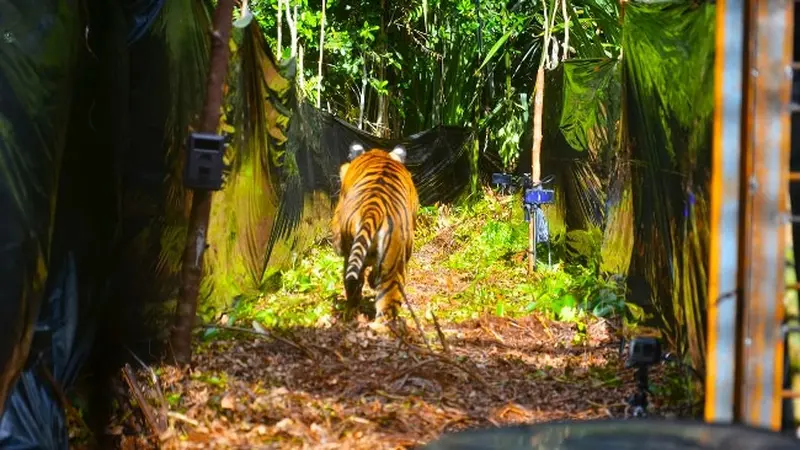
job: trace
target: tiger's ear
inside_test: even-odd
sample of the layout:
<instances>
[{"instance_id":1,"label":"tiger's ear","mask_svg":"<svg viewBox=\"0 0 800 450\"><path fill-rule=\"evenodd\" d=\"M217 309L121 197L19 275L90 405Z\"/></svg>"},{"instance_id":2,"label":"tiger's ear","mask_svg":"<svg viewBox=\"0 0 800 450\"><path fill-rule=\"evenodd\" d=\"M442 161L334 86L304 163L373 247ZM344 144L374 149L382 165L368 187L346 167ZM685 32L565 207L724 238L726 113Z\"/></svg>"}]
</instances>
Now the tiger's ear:
<instances>
[{"instance_id":1,"label":"tiger's ear","mask_svg":"<svg viewBox=\"0 0 800 450\"><path fill-rule=\"evenodd\" d=\"M406 158L406 151L404 147L398 144L390 153L390 158L391 158L400 163L405 164Z\"/></svg>"},{"instance_id":2,"label":"tiger's ear","mask_svg":"<svg viewBox=\"0 0 800 450\"><path fill-rule=\"evenodd\" d=\"M357 142L353 142L350 147L348 159L351 161L357 157L364 153L364 146Z\"/></svg>"},{"instance_id":3,"label":"tiger's ear","mask_svg":"<svg viewBox=\"0 0 800 450\"><path fill-rule=\"evenodd\" d=\"M346 163L341 165L339 173L340 181L341 182L345 181L344 180L344 178L349 167L350 163Z\"/></svg>"}]
</instances>

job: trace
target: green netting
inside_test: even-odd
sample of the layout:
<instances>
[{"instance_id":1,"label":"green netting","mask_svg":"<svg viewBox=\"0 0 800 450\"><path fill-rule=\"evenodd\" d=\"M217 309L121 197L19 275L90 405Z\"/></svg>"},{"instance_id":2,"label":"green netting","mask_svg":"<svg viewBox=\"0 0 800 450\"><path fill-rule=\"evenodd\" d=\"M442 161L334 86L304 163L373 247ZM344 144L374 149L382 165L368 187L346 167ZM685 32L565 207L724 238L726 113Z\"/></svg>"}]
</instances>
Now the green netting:
<instances>
[{"instance_id":1,"label":"green netting","mask_svg":"<svg viewBox=\"0 0 800 450\"><path fill-rule=\"evenodd\" d=\"M629 275L643 278L649 286L656 312L666 336L680 351L690 353L695 367L701 371L704 352L704 311L706 300L706 272L708 211L707 206L713 103L714 5L689 2L665 2L661 3L627 3L623 31L624 69L624 118L626 133L623 154L629 159L634 218L634 246ZM620 171L627 164L622 157Z\"/></svg>"}]
</instances>

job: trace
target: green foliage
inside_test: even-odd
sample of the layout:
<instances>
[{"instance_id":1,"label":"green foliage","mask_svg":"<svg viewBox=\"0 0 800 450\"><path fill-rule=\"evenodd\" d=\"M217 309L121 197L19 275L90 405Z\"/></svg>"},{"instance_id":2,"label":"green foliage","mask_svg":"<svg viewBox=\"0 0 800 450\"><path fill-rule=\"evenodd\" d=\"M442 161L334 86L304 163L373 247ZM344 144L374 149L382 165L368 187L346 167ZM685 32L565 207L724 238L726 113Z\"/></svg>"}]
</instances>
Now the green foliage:
<instances>
[{"instance_id":1,"label":"green foliage","mask_svg":"<svg viewBox=\"0 0 800 450\"><path fill-rule=\"evenodd\" d=\"M355 2L326 1L324 47L320 49L320 35L323 11L321 1L289 0L296 23L298 42L304 53L300 90L311 100L316 100L316 88L321 83L322 105L349 122L359 123L362 116L367 123L375 123L384 112L379 110L379 97L388 98L389 107L384 118L394 135L408 135L441 123L470 126L488 130L487 144L497 145L505 164L510 167L516 158L523 124L528 122L528 110L532 81L541 53L544 15L540 1L490 2L425 0L411 3L359 0ZM579 58L604 57L615 58L619 53L620 31L617 2L612 0L572 0L568 4L570 56ZM281 20L281 45L278 44L278 0L253 0L250 7L265 30L276 30L265 37L273 49L281 49L280 58L290 58L291 37L285 11ZM564 18L556 11L554 39L564 41ZM322 74L317 71L321 49L323 62Z\"/></svg>"},{"instance_id":2,"label":"green foliage","mask_svg":"<svg viewBox=\"0 0 800 450\"><path fill-rule=\"evenodd\" d=\"M566 235L566 240L567 252L573 262L578 262L591 270L595 273L599 272L602 255L601 252L603 240L603 231L598 227L591 226L588 230L571 230Z\"/></svg>"},{"instance_id":3,"label":"green foliage","mask_svg":"<svg viewBox=\"0 0 800 450\"><path fill-rule=\"evenodd\" d=\"M224 318L223 325L232 325L238 322L248 326L254 321L267 328L286 328L300 326L313 326L330 315L333 307L332 297L341 290L341 277L342 261L327 243L320 243L312 248L309 253L300 258L295 255L295 261L291 268L279 274L279 282L276 289L271 289L265 284L266 291L254 297L241 296L235 301L231 310ZM218 334L219 330L213 329L204 335L208 339Z\"/></svg>"},{"instance_id":4,"label":"green foliage","mask_svg":"<svg viewBox=\"0 0 800 450\"><path fill-rule=\"evenodd\" d=\"M601 230L574 231L567 235L565 256L549 267L540 260L537 274L527 276L525 257L528 244L528 224L522 220L521 206L517 198L498 199L486 197L471 205L456 209L454 223L460 224L453 232L453 240L459 243L460 249L446 258L445 267L460 273L468 273L474 277L468 288L458 294L452 300L459 306L449 313L450 318L457 320L475 318L484 313L514 317L534 312L565 321L580 322L588 315L607 317L620 314L625 308L623 287L599 273L600 251L602 236ZM538 252L541 260L547 253L546 246L539 243Z\"/></svg>"},{"instance_id":5,"label":"green foliage","mask_svg":"<svg viewBox=\"0 0 800 450\"><path fill-rule=\"evenodd\" d=\"M283 292L300 294L315 291L325 298L337 293L342 271L342 258L335 254L328 245L314 247L308 256L298 261L294 268L283 272L281 279Z\"/></svg>"}]
</instances>

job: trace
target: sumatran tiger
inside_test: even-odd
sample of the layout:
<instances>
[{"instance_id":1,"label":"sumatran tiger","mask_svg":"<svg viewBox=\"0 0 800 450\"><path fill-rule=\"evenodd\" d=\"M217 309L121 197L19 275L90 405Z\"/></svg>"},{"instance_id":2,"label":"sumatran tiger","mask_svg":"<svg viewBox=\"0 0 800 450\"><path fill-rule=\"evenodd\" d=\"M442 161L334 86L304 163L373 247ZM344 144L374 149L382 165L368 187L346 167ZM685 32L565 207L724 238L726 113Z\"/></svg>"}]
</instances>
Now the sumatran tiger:
<instances>
[{"instance_id":1,"label":"sumatran tiger","mask_svg":"<svg viewBox=\"0 0 800 450\"><path fill-rule=\"evenodd\" d=\"M365 150L362 145L355 143L350 146L349 161L340 167L341 190L332 221L333 245L337 253L344 258L344 283L346 295L346 310L351 311L360 303L366 267L371 267L368 281L371 288L376 290L376 319L394 319L397 314L397 309L405 295L404 286L407 264L412 254L416 217L419 204L418 195L410 173L405 165L406 151L401 145L389 152L379 149Z\"/></svg>"}]
</instances>

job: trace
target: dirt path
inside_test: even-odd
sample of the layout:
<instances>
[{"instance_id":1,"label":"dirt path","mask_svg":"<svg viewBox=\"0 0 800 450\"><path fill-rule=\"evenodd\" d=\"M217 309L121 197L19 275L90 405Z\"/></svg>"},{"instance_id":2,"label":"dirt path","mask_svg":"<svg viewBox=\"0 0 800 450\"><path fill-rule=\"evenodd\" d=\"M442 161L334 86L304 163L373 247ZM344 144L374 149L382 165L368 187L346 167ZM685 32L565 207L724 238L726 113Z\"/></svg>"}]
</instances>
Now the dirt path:
<instances>
[{"instance_id":1,"label":"dirt path","mask_svg":"<svg viewBox=\"0 0 800 450\"><path fill-rule=\"evenodd\" d=\"M488 317L459 324L441 323L450 351L445 353L438 344L430 353L411 324L406 343L389 333L377 333L365 322L300 329L278 336L242 333L200 345L194 359L195 370L189 377L169 367L160 368L159 385L170 403L172 431L163 437L162 448L224 448L385 449L406 448L431 441L444 432L473 427L564 419L600 418L623 415L623 399L631 384L631 373L620 379L618 358L607 321L590 323L586 346L570 346L576 331L574 325L550 323L532 316L518 321ZM454 274L426 273L432 259L442 256L441 246L434 242L420 250L407 289L419 309L433 293L455 292L466 283ZM131 449L141 437L122 438ZM127 428L123 420L118 429Z\"/></svg>"}]
</instances>

